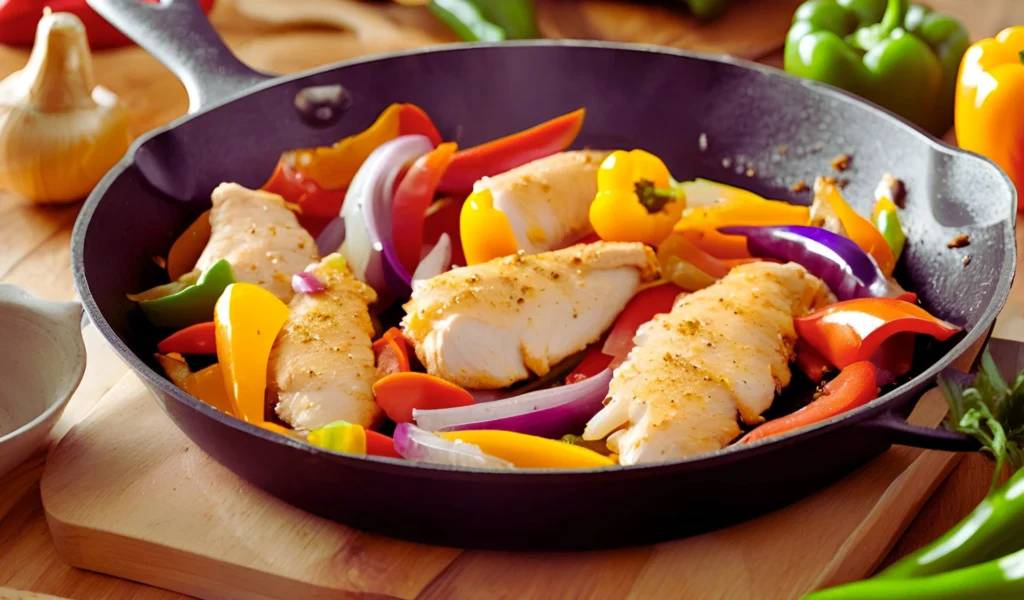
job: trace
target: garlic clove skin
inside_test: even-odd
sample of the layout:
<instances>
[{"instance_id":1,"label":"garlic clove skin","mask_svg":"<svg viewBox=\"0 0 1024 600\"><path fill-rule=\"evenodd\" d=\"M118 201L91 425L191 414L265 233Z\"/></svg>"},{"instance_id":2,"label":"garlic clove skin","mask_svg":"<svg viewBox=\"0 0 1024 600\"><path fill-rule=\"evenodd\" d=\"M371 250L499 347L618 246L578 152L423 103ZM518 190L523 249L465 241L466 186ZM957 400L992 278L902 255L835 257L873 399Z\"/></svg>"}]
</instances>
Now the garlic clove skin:
<instances>
[{"instance_id":1,"label":"garlic clove skin","mask_svg":"<svg viewBox=\"0 0 1024 600\"><path fill-rule=\"evenodd\" d=\"M69 13L51 13L43 16L38 25L35 43L27 66L0 82L0 189L10 190L34 203L63 203L83 199L108 170L124 155L132 140L128 116L115 95L103 87L94 85L91 59L84 27L77 17Z\"/></svg>"}]
</instances>

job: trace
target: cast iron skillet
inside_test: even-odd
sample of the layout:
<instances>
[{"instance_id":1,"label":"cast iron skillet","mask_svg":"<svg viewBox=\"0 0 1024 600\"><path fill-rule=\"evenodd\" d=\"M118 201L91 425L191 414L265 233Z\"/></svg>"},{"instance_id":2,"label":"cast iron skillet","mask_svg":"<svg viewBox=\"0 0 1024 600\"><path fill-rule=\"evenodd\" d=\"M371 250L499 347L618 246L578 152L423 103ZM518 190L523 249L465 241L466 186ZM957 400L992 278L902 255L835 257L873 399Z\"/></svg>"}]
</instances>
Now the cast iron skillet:
<instances>
[{"instance_id":1,"label":"cast iron skillet","mask_svg":"<svg viewBox=\"0 0 1024 600\"><path fill-rule=\"evenodd\" d=\"M89 197L73 232L73 261L76 284L90 316L106 338L141 377L172 421L209 455L264 490L313 513L374 532L431 543L495 549L584 549L646 543L707 531L783 506L846 474L894 443L961 451L975 446L957 433L909 427L903 419L940 370L983 338L1007 297L1015 267L1014 226L1016 195L1007 177L989 161L939 143L898 118L835 89L792 78L776 70L738 60L636 45L545 41L499 45L457 45L355 60L276 80L248 69L230 54L193 1L174 0L151 6L132 0L88 0L96 10L165 63L185 83L191 102L190 115L139 140ZM663 157L677 178L705 177L748 187L767 196L807 204L809 197L788 190L795 181L829 173L829 159L844 151L854 157L845 194L864 214L880 176L889 170L906 182L909 192L904 218L910 239L900 276L932 313L966 328L967 334L945 345L919 347L916 377L863 408L813 428L773 441L680 462L590 471L472 472L324 452L235 420L185 394L156 371L151 355L157 337L125 295L165 281L150 257L165 254L173 240L209 203L209 192L222 180L260 187L283 150L329 143L364 128L391 102L415 102L434 118L445 138L469 147L584 106L588 115L576 146L647 149ZM296 94L313 86L343 86L345 98L313 114L296 111ZM965 250L946 249L947 240L968 233L972 244Z\"/></svg>"}]
</instances>

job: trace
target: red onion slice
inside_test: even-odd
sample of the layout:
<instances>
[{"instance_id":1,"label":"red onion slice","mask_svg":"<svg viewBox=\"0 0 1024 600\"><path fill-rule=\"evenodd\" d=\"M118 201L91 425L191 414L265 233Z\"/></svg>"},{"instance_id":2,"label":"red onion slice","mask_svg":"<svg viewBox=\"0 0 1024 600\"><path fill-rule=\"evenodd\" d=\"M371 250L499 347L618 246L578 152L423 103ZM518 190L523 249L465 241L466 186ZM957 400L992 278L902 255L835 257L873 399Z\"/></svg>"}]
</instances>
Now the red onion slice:
<instances>
[{"instance_id":1,"label":"red onion slice","mask_svg":"<svg viewBox=\"0 0 1024 600\"><path fill-rule=\"evenodd\" d=\"M326 289L325 285L313 272L303 271L293 275L291 282L292 288L296 293L307 294L312 294L322 292Z\"/></svg>"},{"instance_id":2,"label":"red onion slice","mask_svg":"<svg viewBox=\"0 0 1024 600\"><path fill-rule=\"evenodd\" d=\"M401 423L396 426L393 438L395 450L405 459L433 464L456 467L469 467L499 469L510 469L514 467L512 463L486 454L477 446L459 441L449 441L408 423Z\"/></svg>"},{"instance_id":3,"label":"red onion slice","mask_svg":"<svg viewBox=\"0 0 1024 600\"><path fill-rule=\"evenodd\" d=\"M540 390L511 398L462 407L433 410L413 410L413 417L419 427L431 431L448 431L489 429L504 430L556 439L568 433L582 431L588 420L601 410L613 372L607 369L595 376L574 384Z\"/></svg>"}]
</instances>

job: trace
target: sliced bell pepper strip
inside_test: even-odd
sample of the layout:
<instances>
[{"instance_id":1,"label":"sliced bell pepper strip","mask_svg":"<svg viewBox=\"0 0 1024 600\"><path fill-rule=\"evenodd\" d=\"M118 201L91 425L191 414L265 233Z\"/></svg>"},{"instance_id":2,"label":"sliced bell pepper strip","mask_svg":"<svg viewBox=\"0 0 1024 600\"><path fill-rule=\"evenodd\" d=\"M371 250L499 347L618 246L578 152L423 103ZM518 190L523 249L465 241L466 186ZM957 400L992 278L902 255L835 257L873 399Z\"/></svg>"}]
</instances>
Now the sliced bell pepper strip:
<instances>
[{"instance_id":1,"label":"sliced bell pepper strip","mask_svg":"<svg viewBox=\"0 0 1024 600\"><path fill-rule=\"evenodd\" d=\"M466 431L442 432L437 435L450 441L460 441L478 446L485 454L511 462L516 468L596 468L615 465L611 459L586 448L550 439L515 432L498 430L470 430Z\"/></svg>"},{"instance_id":2,"label":"sliced bell pepper strip","mask_svg":"<svg viewBox=\"0 0 1024 600\"><path fill-rule=\"evenodd\" d=\"M603 343L597 343L590 346L586 352L583 359L570 374L566 377L565 382L567 386L590 378L602 372L609 367L613 357L603 352Z\"/></svg>"},{"instance_id":3,"label":"sliced bell pepper strip","mask_svg":"<svg viewBox=\"0 0 1024 600\"><path fill-rule=\"evenodd\" d=\"M366 455L381 456L396 458L404 458L394 449L394 440L390 437L375 431L367 429L365 430L366 440Z\"/></svg>"},{"instance_id":4,"label":"sliced bell pepper strip","mask_svg":"<svg viewBox=\"0 0 1024 600\"><path fill-rule=\"evenodd\" d=\"M155 353L154 356L168 378L173 383L180 388L183 387L184 382L192 373L182 355L176 353L166 354Z\"/></svg>"},{"instance_id":5,"label":"sliced bell pepper strip","mask_svg":"<svg viewBox=\"0 0 1024 600\"><path fill-rule=\"evenodd\" d=\"M403 372L389 375L377 381L373 386L376 402L395 423L413 422L413 409L424 410L450 408L474 404L472 395L463 388L436 377L424 373L410 372Z\"/></svg>"},{"instance_id":6,"label":"sliced bell pepper strip","mask_svg":"<svg viewBox=\"0 0 1024 600\"><path fill-rule=\"evenodd\" d=\"M181 354L203 355L216 353L215 325L213 321L195 324L172 334L160 342L157 347L158 351L165 354L173 352Z\"/></svg>"},{"instance_id":7,"label":"sliced bell pepper strip","mask_svg":"<svg viewBox=\"0 0 1024 600\"><path fill-rule=\"evenodd\" d=\"M573 112L556 118L521 132L457 152L438 187L440 192L453 194L466 195L472 191L474 183L485 176L494 176L537 159L562 151L574 141L582 126L586 110L582 108Z\"/></svg>"},{"instance_id":8,"label":"sliced bell pepper strip","mask_svg":"<svg viewBox=\"0 0 1024 600\"><path fill-rule=\"evenodd\" d=\"M173 282L194 269L199 258L208 243L211 234L210 215L210 209L200 215L178 238L172 245L167 257L167 275Z\"/></svg>"},{"instance_id":9,"label":"sliced bell pepper strip","mask_svg":"<svg viewBox=\"0 0 1024 600\"><path fill-rule=\"evenodd\" d=\"M681 234L698 247L719 259L751 258L744 236L721 234L717 229L726 226L768 226L805 225L809 219L809 208L805 206L792 205L785 202L770 200L729 200L719 204L703 208L694 208L686 211L674 227L674 231Z\"/></svg>"},{"instance_id":10,"label":"sliced bell pepper strip","mask_svg":"<svg viewBox=\"0 0 1024 600\"><path fill-rule=\"evenodd\" d=\"M377 378L381 379L391 374L410 371L409 353L406 341L400 330L393 327L387 331L377 340L373 343L372 348L376 357Z\"/></svg>"},{"instance_id":11,"label":"sliced bell pepper strip","mask_svg":"<svg viewBox=\"0 0 1024 600\"><path fill-rule=\"evenodd\" d=\"M215 305L215 314L217 355L223 370L225 387L234 416L251 423L264 421L265 394L269 356L273 343L289 314L289 308L271 293L256 285L244 283L237 283L229 285Z\"/></svg>"},{"instance_id":12,"label":"sliced bell pepper strip","mask_svg":"<svg viewBox=\"0 0 1024 600\"><path fill-rule=\"evenodd\" d=\"M947 340L962 329L931 315L919 306L893 298L858 298L833 304L811 314L794 320L797 334L832 364L842 369L851 364L869 360L883 342L898 333L912 333L927 334L941 341Z\"/></svg>"},{"instance_id":13,"label":"sliced bell pepper strip","mask_svg":"<svg viewBox=\"0 0 1024 600\"><path fill-rule=\"evenodd\" d=\"M795 362L798 367L810 380L816 383L820 383L831 369L831 364L819 353L803 339L798 339L795 348Z\"/></svg>"},{"instance_id":14,"label":"sliced bell pepper strip","mask_svg":"<svg viewBox=\"0 0 1024 600\"><path fill-rule=\"evenodd\" d=\"M682 235L674 234L665 239L657 248L657 255L663 267L668 257L677 257L691 264L716 280L726 276L730 270L730 266L699 248Z\"/></svg>"},{"instance_id":15,"label":"sliced bell pepper strip","mask_svg":"<svg viewBox=\"0 0 1024 600\"><path fill-rule=\"evenodd\" d=\"M191 395L226 414L233 415L231 404L227 396L222 369L218 362L192 374L185 379L181 387Z\"/></svg>"},{"instance_id":16,"label":"sliced bell pepper strip","mask_svg":"<svg viewBox=\"0 0 1024 600\"><path fill-rule=\"evenodd\" d=\"M144 300L138 304L150 322L157 327L172 329L182 329L197 323L209 321L213 315L215 305L225 289L235 282L233 270L227 260L221 259L210 266L198 279L194 284L174 294L153 300Z\"/></svg>"},{"instance_id":17,"label":"sliced bell pepper strip","mask_svg":"<svg viewBox=\"0 0 1024 600\"><path fill-rule=\"evenodd\" d=\"M748 190L709 180L698 178L693 180L675 183L674 187L682 190L685 195L688 207L705 207L733 201L740 202L745 201L750 202L765 201L766 199Z\"/></svg>"},{"instance_id":18,"label":"sliced bell pepper strip","mask_svg":"<svg viewBox=\"0 0 1024 600\"><path fill-rule=\"evenodd\" d=\"M872 212L872 220L891 250L894 261L898 261L905 246L906 236L901 223L896 206L890 198L882 197L876 203Z\"/></svg>"},{"instance_id":19,"label":"sliced bell pepper strip","mask_svg":"<svg viewBox=\"0 0 1024 600\"><path fill-rule=\"evenodd\" d=\"M877 398L876 369L872 363L864 361L849 365L834 379L826 384L821 395L806 406L788 415L767 422L757 427L741 439L739 443L749 443L788 432L820 422L863 405Z\"/></svg>"},{"instance_id":20,"label":"sliced bell pepper strip","mask_svg":"<svg viewBox=\"0 0 1024 600\"><path fill-rule=\"evenodd\" d=\"M398 259L409 273L413 273L420 262L424 239L425 223L425 216L427 209L433 201L438 183L451 162L457 147L456 143L443 143L432 151L416 160L400 183L394 196L392 207L392 237Z\"/></svg>"},{"instance_id":21,"label":"sliced bell pepper strip","mask_svg":"<svg viewBox=\"0 0 1024 600\"><path fill-rule=\"evenodd\" d=\"M665 283L644 290L636 294L625 307L613 325L601 352L613 357L609 367L614 368L623 363L634 345L634 338L639 327L652 319L658 314L670 312L675 301L685 291L672 283Z\"/></svg>"},{"instance_id":22,"label":"sliced bell pepper strip","mask_svg":"<svg viewBox=\"0 0 1024 600\"><path fill-rule=\"evenodd\" d=\"M830 183L819 177L814 183L814 193L828 201L839 218L848 237L873 258L881 270L887 277L891 275L895 265L894 255L889 245L878 229L846 203L841 194L837 185Z\"/></svg>"},{"instance_id":23,"label":"sliced bell pepper strip","mask_svg":"<svg viewBox=\"0 0 1024 600\"><path fill-rule=\"evenodd\" d=\"M339 420L310 431L307 436L307 441L312 445L337 452L356 454L367 454L367 439L366 430L360 425Z\"/></svg>"},{"instance_id":24,"label":"sliced bell pepper strip","mask_svg":"<svg viewBox=\"0 0 1024 600\"><path fill-rule=\"evenodd\" d=\"M264 421L253 423L253 424L261 428L284 436L301 439L301 435L296 431L272 422Z\"/></svg>"},{"instance_id":25,"label":"sliced bell pepper strip","mask_svg":"<svg viewBox=\"0 0 1024 600\"><path fill-rule=\"evenodd\" d=\"M411 104L403 104L399 114L399 135L423 135L427 137L435 147L441 144L443 140L437 128L425 111L417 105Z\"/></svg>"},{"instance_id":26,"label":"sliced bell pepper strip","mask_svg":"<svg viewBox=\"0 0 1024 600\"><path fill-rule=\"evenodd\" d=\"M612 152L602 163L597 173L598 191L589 210L590 223L597 234L605 241L640 242L655 246L659 244L672 232L672 228L679 219L685 206L685 200L681 192L670 187L671 176L665 164L657 157L643 150L621 151Z\"/></svg>"},{"instance_id":27,"label":"sliced bell pepper strip","mask_svg":"<svg viewBox=\"0 0 1024 600\"><path fill-rule=\"evenodd\" d=\"M519 250L513 230L505 214L495 208L490 189L484 188L469 196L463 205L460 215L460 237L467 265L474 265L504 256L514 254Z\"/></svg>"},{"instance_id":28,"label":"sliced bell pepper strip","mask_svg":"<svg viewBox=\"0 0 1024 600\"><path fill-rule=\"evenodd\" d=\"M175 294L194 285L202 274L202 271L195 269L183 275L176 280L168 283L157 286L136 294L126 294L127 298L134 302L140 302L161 299Z\"/></svg>"}]
</instances>

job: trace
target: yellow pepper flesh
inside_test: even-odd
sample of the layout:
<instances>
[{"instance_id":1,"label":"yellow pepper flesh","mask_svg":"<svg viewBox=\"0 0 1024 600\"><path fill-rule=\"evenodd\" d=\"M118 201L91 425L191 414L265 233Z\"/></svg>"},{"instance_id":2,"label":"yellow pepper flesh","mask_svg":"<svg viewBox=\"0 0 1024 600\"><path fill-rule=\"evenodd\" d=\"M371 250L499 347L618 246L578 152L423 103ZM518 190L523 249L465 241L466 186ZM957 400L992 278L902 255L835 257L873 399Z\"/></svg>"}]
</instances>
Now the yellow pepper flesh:
<instances>
[{"instance_id":1,"label":"yellow pepper flesh","mask_svg":"<svg viewBox=\"0 0 1024 600\"><path fill-rule=\"evenodd\" d=\"M718 232L717 228L729 226L767 226L806 225L810 218L809 208L805 206L793 205L780 201L762 199L757 196L758 200L742 199L728 200L722 203L707 207L688 210L675 226L674 231L680 233L693 244L717 258L731 259L750 258L745 236L726 235Z\"/></svg>"},{"instance_id":2,"label":"yellow pepper flesh","mask_svg":"<svg viewBox=\"0 0 1024 600\"><path fill-rule=\"evenodd\" d=\"M229 415L233 415L231 403L227 396L222 369L218 362L190 375L181 384L182 389L198 399Z\"/></svg>"},{"instance_id":3,"label":"yellow pepper flesh","mask_svg":"<svg viewBox=\"0 0 1024 600\"><path fill-rule=\"evenodd\" d=\"M366 454L367 445L365 429L359 425L340 420L323 426L310 432L307 437L307 441L312 445L338 452L358 454Z\"/></svg>"},{"instance_id":4,"label":"yellow pepper flesh","mask_svg":"<svg viewBox=\"0 0 1024 600\"><path fill-rule=\"evenodd\" d=\"M815 183L814 190L815 194L823 196L831 206L841 222L848 237L873 258L879 267L886 276L890 276L895 266L895 260L889 244L875 226L869 221L857 213L843 198L837 186L819 178Z\"/></svg>"},{"instance_id":5,"label":"yellow pepper flesh","mask_svg":"<svg viewBox=\"0 0 1024 600\"><path fill-rule=\"evenodd\" d=\"M490 190L485 188L472 193L464 202L460 215L460 234L464 255L469 266L504 256L514 254L519 250L513 230L506 216L494 206L494 201Z\"/></svg>"},{"instance_id":6,"label":"yellow pepper flesh","mask_svg":"<svg viewBox=\"0 0 1024 600\"><path fill-rule=\"evenodd\" d=\"M955 102L955 129L958 145L962 148L984 155L998 164L1009 176L1018 190L1024 190L1024 79L1024 26L1015 26L1004 30L995 37L979 41L968 49L961 63Z\"/></svg>"},{"instance_id":7,"label":"yellow pepper flesh","mask_svg":"<svg viewBox=\"0 0 1024 600\"><path fill-rule=\"evenodd\" d=\"M271 293L258 286L245 283L236 283L228 286L216 304L214 315L218 359L223 371L225 388L234 416L251 423L258 423L264 421L264 403L269 355L275 338L288 317L289 308Z\"/></svg>"},{"instance_id":8,"label":"yellow pepper flesh","mask_svg":"<svg viewBox=\"0 0 1024 600\"><path fill-rule=\"evenodd\" d=\"M603 161L597 173L598 191L589 211L590 222L598 236L604 241L640 242L655 246L668 237L685 207L685 199L681 190L671 187L671 176L665 164L657 157L643 150L621 151L614 152ZM648 189L643 198L639 192L644 186Z\"/></svg>"},{"instance_id":9,"label":"yellow pepper flesh","mask_svg":"<svg viewBox=\"0 0 1024 600\"><path fill-rule=\"evenodd\" d=\"M497 430L472 430L467 431L439 432L439 436L450 441L460 440L465 443L477 445L485 454L511 462L516 468L595 468L615 465L611 459L586 448L563 442L514 432Z\"/></svg>"}]
</instances>

